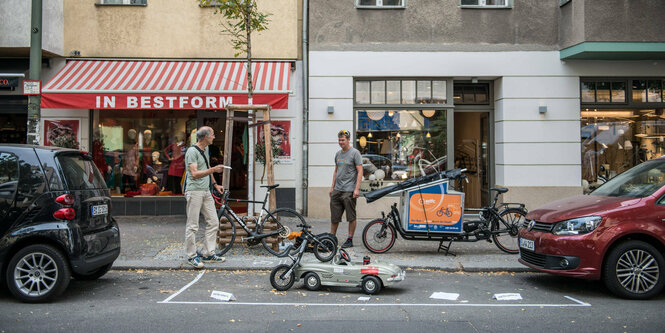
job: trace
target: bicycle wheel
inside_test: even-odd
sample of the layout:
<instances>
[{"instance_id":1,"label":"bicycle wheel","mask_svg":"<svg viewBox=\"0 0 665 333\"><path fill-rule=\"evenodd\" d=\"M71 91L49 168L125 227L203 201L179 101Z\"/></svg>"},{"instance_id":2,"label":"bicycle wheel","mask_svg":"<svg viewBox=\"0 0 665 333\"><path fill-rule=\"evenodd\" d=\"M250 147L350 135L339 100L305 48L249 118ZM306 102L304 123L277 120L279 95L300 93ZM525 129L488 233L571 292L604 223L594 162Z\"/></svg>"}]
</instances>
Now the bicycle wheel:
<instances>
[{"instance_id":1,"label":"bicycle wheel","mask_svg":"<svg viewBox=\"0 0 665 333\"><path fill-rule=\"evenodd\" d=\"M322 236L318 238L319 243L314 243L314 251L315 257L319 260L323 262L327 262L331 260L335 256L336 252L336 240L329 236Z\"/></svg>"},{"instance_id":2,"label":"bicycle wheel","mask_svg":"<svg viewBox=\"0 0 665 333\"><path fill-rule=\"evenodd\" d=\"M272 286L277 290L281 291L285 291L292 287L295 281L295 275L293 271L287 275L282 278L282 275L290 269L290 265L282 264L275 267L272 271L270 277L270 281Z\"/></svg>"},{"instance_id":3,"label":"bicycle wheel","mask_svg":"<svg viewBox=\"0 0 665 333\"><path fill-rule=\"evenodd\" d=\"M517 237L519 226L524 222L526 213L522 209L516 208L509 208L500 212L499 214L506 224L504 224L499 220L496 219L491 222L491 231L503 230L503 232L496 234L492 234L492 238L498 248L503 251L510 254L519 254L518 237Z\"/></svg>"},{"instance_id":4,"label":"bicycle wheel","mask_svg":"<svg viewBox=\"0 0 665 333\"><path fill-rule=\"evenodd\" d=\"M222 212L220 217L219 224L219 228L217 240L218 249L217 251L217 255L221 256L230 250L234 242L236 235L236 229L235 224L230 216L226 212Z\"/></svg>"},{"instance_id":5,"label":"bicycle wheel","mask_svg":"<svg viewBox=\"0 0 665 333\"><path fill-rule=\"evenodd\" d=\"M362 239L364 246L373 253L384 253L391 249L395 242L396 234L393 226L384 219L379 218L371 221L363 228Z\"/></svg>"},{"instance_id":6,"label":"bicycle wheel","mask_svg":"<svg viewBox=\"0 0 665 333\"><path fill-rule=\"evenodd\" d=\"M262 218L257 227L257 234L278 233L273 236L261 239L261 242L266 250L270 253L277 256L282 256L286 254L288 250L288 245L292 244L292 241L288 239L290 233L299 229L297 226L301 224L305 224L305 220L299 213L292 209L288 208L278 208Z\"/></svg>"}]
</instances>

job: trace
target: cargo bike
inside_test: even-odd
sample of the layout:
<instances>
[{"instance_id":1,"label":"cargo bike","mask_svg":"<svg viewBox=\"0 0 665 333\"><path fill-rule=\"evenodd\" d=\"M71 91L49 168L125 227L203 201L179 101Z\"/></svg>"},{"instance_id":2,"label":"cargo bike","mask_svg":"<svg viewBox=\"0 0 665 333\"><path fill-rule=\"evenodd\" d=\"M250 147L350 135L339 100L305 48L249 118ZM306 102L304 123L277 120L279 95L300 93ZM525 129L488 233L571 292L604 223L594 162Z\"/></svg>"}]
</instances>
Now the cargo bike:
<instances>
[{"instance_id":1,"label":"cargo bike","mask_svg":"<svg viewBox=\"0 0 665 333\"><path fill-rule=\"evenodd\" d=\"M412 179L365 194L368 204L387 195L399 195L401 201L392 205L390 211L382 213L382 217L370 221L363 230L362 237L364 246L373 253L385 253L394 246L398 233L404 240L439 241L438 251L453 255L450 249L453 242L474 242L483 240L494 243L501 251L511 254L519 253L517 237L519 227L524 222L527 211L523 203L498 203L501 194L508 192L508 188L491 188L490 192L494 194L492 204L478 209L464 209L464 194L462 190L462 182L468 181L464 173L467 169L453 169ZM451 181L458 185L459 191L453 190ZM465 218L465 212L473 214L470 218Z\"/></svg>"}]
</instances>

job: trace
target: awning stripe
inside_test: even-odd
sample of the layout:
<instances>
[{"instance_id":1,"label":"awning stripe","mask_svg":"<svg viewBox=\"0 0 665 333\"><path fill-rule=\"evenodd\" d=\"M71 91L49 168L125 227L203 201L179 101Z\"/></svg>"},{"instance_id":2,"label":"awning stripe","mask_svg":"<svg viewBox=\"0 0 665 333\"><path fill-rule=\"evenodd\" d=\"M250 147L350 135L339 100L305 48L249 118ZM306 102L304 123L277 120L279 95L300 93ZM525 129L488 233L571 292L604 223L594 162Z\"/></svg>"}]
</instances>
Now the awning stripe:
<instances>
[{"instance_id":1,"label":"awning stripe","mask_svg":"<svg viewBox=\"0 0 665 333\"><path fill-rule=\"evenodd\" d=\"M237 61L226 62L212 61L138 61L116 60L72 60L42 89L43 93L110 93L132 91L140 92L167 93L179 92L186 93L192 91L216 93L243 93L247 90L246 63ZM289 93L290 73L290 62L252 62L253 84L255 93Z\"/></svg>"}]
</instances>

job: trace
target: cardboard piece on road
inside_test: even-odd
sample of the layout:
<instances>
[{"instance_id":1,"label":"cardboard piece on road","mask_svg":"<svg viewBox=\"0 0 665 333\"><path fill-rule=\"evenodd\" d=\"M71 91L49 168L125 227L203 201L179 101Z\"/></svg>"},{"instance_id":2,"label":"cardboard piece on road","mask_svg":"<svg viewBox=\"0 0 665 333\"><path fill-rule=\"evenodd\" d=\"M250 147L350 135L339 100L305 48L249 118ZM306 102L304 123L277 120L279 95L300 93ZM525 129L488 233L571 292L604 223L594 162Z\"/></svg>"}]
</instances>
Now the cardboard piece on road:
<instances>
[{"instance_id":1,"label":"cardboard piece on road","mask_svg":"<svg viewBox=\"0 0 665 333\"><path fill-rule=\"evenodd\" d=\"M210 297L221 301L226 301L226 302L230 301L234 301L236 300L235 296L231 293L224 292L220 291L213 291Z\"/></svg>"},{"instance_id":2,"label":"cardboard piece on road","mask_svg":"<svg viewBox=\"0 0 665 333\"><path fill-rule=\"evenodd\" d=\"M499 301L522 300L522 298L519 293L500 293L498 294L494 294L492 298L497 300Z\"/></svg>"},{"instance_id":3,"label":"cardboard piece on road","mask_svg":"<svg viewBox=\"0 0 665 333\"><path fill-rule=\"evenodd\" d=\"M430 297L430 298L434 299L449 300L454 301L458 299L459 295L458 293L435 292L434 292Z\"/></svg>"},{"instance_id":4,"label":"cardboard piece on road","mask_svg":"<svg viewBox=\"0 0 665 333\"><path fill-rule=\"evenodd\" d=\"M369 301L370 299L370 297L358 297L358 301Z\"/></svg>"}]
</instances>

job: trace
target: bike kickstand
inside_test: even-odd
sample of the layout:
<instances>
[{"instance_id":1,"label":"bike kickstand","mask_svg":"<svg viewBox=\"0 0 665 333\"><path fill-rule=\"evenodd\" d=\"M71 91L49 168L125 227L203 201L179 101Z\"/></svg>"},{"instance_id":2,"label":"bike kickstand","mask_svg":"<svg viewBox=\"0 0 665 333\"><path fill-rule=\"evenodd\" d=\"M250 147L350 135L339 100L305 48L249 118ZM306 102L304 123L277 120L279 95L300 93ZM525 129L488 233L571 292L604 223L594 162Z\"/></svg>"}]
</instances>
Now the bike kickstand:
<instances>
[{"instance_id":1,"label":"bike kickstand","mask_svg":"<svg viewBox=\"0 0 665 333\"><path fill-rule=\"evenodd\" d=\"M442 250L446 251L445 252L445 256L448 256L449 254L453 256L457 256L455 255L457 254L450 252L450 248L453 241L453 239L450 239L447 246L445 245L443 245L444 239L442 239L439 244L439 246L437 252L439 252Z\"/></svg>"}]
</instances>

